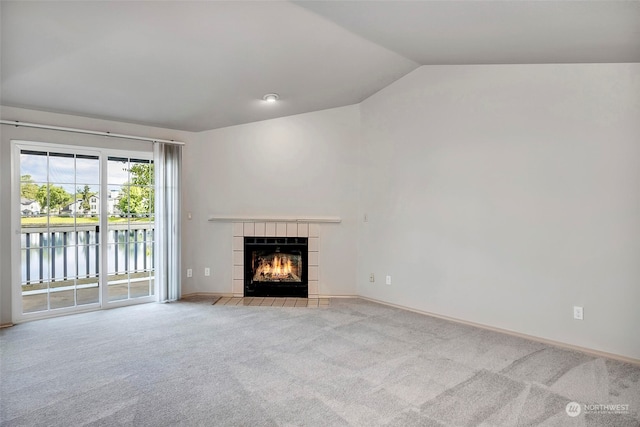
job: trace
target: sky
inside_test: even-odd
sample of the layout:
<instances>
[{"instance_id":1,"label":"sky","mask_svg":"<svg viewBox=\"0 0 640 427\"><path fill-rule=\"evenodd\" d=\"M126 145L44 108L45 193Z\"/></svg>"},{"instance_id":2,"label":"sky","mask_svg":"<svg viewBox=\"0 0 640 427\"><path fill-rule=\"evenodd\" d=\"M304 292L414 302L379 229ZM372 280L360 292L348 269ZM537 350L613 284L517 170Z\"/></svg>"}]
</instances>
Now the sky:
<instances>
[{"instance_id":1,"label":"sky","mask_svg":"<svg viewBox=\"0 0 640 427\"><path fill-rule=\"evenodd\" d=\"M100 162L97 158L81 158L39 155L34 154L20 153L20 175L31 175L33 181L39 185L49 182L54 185L63 187L68 193L73 194L77 188L83 188L85 184L90 186L92 192L99 192L100 174ZM129 180L127 169L129 168L128 162L108 160L107 171L108 175L107 182L110 190L120 190L121 185Z\"/></svg>"}]
</instances>

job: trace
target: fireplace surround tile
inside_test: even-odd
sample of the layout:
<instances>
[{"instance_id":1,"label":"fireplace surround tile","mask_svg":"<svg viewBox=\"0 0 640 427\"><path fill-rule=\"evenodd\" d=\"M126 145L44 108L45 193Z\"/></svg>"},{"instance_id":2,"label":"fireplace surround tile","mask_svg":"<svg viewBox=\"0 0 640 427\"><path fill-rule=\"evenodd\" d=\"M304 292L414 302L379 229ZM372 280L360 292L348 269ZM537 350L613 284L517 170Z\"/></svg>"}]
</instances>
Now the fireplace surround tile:
<instances>
[{"instance_id":1,"label":"fireplace surround tile","mask_svg":"<svg viewBox=\"0 0 640 427\"><path fill-rule=\"evenodd\" d=\"M308 254L308 265L311 266L318 266L319 257L318 256L318 252L313 251L309 251Z\"/></svg>"},{"instance_id":2,"label":"fireplace surround tile","mask_svg":"<svg viewBox=\"0 0 640 427\"><path fill-rule=\"evenodd\" d=\"M234 236L233 239L232 246L232 250L237 250L244 251L244 238L241 236Z\"/></svg>"},{"instance_id":3,"label":"fireplace surround tile","mask_svg":"<svg viewBox=\"0 0 640 427\"><path fill-rule=\"evenodd\" d=\"M310 296L313 295L318 295L318 281L316 280L309 280L308 285L308 292Z\"/></svg>"},{"instance_id":4,"label":"fireplace surround tile","mask_svg":"<svg viewBox=\"0 0 640 427\"><path fill-rule=\"evenodd\" d=\"M308 232L309 224L307 223L298 223L297 226L297 237L308 237Z\"/></svg>"},{"instance_id":5,"label":"fireplace surround tile","mask_svg":"<svg viewBox=\"0 0 640 427\"><path fill-rule=\"evenodd\" d=\"M245 223L244 224L244 236L250 237L255 235L255 224L252 222L247 222Z\"/></svg>"},{"instance_id":6,"label":"fireplace surround tile","mask_svg":"<svg viewBox=\"0 0 640 427\"><path fill-rule=\"evenodd\" d=\"M236 266L243 266L244 264L244 251L233 250L233 265Z\"/></svg>"},{"instance_id":7,"label":"fireplace surround tile","mask_svg":"<svg viewBox=\"0 0 640 427\"><path fill-rule=\"evenodd\" d=\"M308 279L309 281L314 280L318 281L318 266L313 266L309 265L308 268Z\"/></svg>"},{"instance_id":8,"label":"fireplace surround tile","mask_svg":"<svg viewBox=\"0 0 640 427\"><path fill-rule=\"evenodd\" d=\"M243 279L237 280L239 279L234 279L233 282L233 288L232 293L233 291L234 296L238 294L243 295L244 291L244 281Z\"/></svg>"},{"instance_id":9,"label":"fireplace surround tile","mask_svg":"<svg viewBox=\"0 0 640 427\"><path fill-rule=\"evenodd\" d=\"M245 267L236 265L234 266L233 267L233 278L234 280L239 279L244 281L244 268Z\"/></svg>"},{"instance_id":10,"label":"fireplace surround tile","mask_svg":"<svg viewBox=\"0 0 640 427\"><path fill-rule=\"evenodd\" d=\"M317 298L319 290L319 238L320 228L318 223L279 222L233 222L233 255L232 290L234 297L244 297L244 237L267 237L271 236L278 237L308 237L308 254L309 258L308 271L308 298Z\"/></svg>"},{"instance_id":11,"label":"fireplace surround tile","mask_svg":"<svg viewBox=\"0 0 640 427\"><path fill-rule=\"evenodd\" d=\"M319 250L319 238L315 237L310 237L308 241L308 247L310 252L318 252Z\"/></svg>"},{"instance_id":12,"label":"fireplace surround tile","mask_svg":"<svg viewBox=\"0 0 640 427\"><path fill-rule=\"evenodd\" d=\"M243 223L233 223L233 236L236 237L243 237L244 235L244 228Z\"/></svg>"},{"instance_id":13,"label":"fireplace surround tile","mask_svg":"<svg viewBox=\"0 0 640 427\"><path fill-rule=\"evenodd\" d=\"M265 224L265 236L275 236L276 234L276 223L270 222L269 222Z\"/></svg>"},{"instance_id":14,"label":"fireplace surround tile","mask_svg":"<svg viewBox=\"0 0 640 427\"><path fill-rule=\"evenodd\" d=\"M287 237L299 237L298 234L298 224L296 223L287 223L286 227L287 229Z\"/></svg>"}]
</instances>

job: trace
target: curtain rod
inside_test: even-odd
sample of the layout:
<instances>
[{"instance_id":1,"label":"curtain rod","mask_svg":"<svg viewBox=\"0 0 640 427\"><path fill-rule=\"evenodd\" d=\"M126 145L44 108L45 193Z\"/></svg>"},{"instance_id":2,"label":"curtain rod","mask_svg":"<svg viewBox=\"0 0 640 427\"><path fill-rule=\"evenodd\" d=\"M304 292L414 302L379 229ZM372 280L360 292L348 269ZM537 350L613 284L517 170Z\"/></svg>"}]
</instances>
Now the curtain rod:
<instances>
[{"instance_id":1,"label":"curtain rod","mask_svg":"<svg viewBox=\"0 0 640 427\"><path fill-rule=\"evenodd\" d=\"M137 136L100 131L96 131L83 129L64 127L40 124L6 120L0 120L0 124L11 125L18 127L25 127L43 129L60 131L78 133L125 139L145 141L155 143L159 143L181 145L185 145L184 142L154 138Z\"/></svg>"}]
</instances>

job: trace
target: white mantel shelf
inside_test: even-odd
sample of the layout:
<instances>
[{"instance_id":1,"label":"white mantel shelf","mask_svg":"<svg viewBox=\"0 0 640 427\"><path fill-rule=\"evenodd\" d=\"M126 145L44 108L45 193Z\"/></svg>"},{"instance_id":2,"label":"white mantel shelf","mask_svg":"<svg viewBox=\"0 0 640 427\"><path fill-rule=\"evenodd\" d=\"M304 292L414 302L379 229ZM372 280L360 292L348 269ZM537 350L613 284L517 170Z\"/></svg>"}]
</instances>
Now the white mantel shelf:
<instances>
[{"instance_id":1,"label":"white mantel shelf","mask_svg":"<svg viewBox=\"0 0 640 427\"><path fill-rule=\"evenodd\" d=\"M245 216L223 215L211 215L208 220L211 222L285 222L308 223L339 223L342 221L340 217L326 216L317 217L297 216Z\"/></svg>"}]
</instances>

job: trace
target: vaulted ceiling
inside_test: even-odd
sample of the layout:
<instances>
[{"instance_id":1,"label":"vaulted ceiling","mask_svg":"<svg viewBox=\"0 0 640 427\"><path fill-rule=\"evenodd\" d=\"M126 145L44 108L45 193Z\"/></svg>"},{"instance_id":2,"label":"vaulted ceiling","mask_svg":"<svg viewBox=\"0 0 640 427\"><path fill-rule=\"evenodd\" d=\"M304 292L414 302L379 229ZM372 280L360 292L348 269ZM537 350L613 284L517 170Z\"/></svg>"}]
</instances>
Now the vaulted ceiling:
<instances>
[{"instance_id":1,"label":"vaulted ceiling","mask_svg":"<svg viewBox=\"0 0 640 427\"><path fill-rule=\"evenodd\" d=\"M0 104L193 131L199 131L357 103L421 65L462 64L640 62L640 1L483 1L233 1L152 1L130 2L108 1L1 1L1 81ZM262 101L263 94L278 92L280 101L271 105Z\"/></svg>"}]
</instances>

